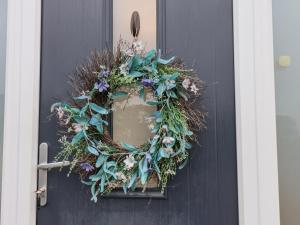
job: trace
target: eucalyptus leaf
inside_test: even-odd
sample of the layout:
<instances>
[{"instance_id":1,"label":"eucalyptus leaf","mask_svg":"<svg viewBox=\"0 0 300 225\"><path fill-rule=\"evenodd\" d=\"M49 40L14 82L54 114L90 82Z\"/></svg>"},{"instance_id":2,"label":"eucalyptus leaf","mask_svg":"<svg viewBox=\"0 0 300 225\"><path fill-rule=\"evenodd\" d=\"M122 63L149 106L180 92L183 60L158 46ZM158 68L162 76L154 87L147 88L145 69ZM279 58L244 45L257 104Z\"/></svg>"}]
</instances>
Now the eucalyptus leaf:
<instances>
[{"instance_id":1,"label":"eucalyptus leaf","mask_svg":"<svg viewBox=\"0 0 300 225\"><path fill-rule=\"evenodd\" d=\"M193 132L189 130L186 132L187 137L188 136L192 136L193 134Z\"/></svg>"},{"instance_id":2,"label":"eucalyptus leaf","mask_svg":"<svg viewBox=\"0 0 300 225\"><path fill-rule=\"evenodd\" d=\"M98 133L102 134L104 133L104 129L102 124L98 124L96 127L96 129L100 132Z\"/></svg>"},{"instance_id":3,"label":"eucalyptus leaf","mask_svg":"<svg viewBox=\"0 0 300 225\"><path fill-rule=\"evenodd\" d=\"M80 111L80 116L83 116L87 110L89 106L88 102Z\"/></svg>"},{"instance_id":4,"label":"eucalyptus leaf","mask_svg":"<svg viewBox=\"0 0 300 225\"><path fill-rule=\"evenodd\" d=\"M159 151L159 155L163 158L170 158L170 154L166 152L162 147Z\"/></svg>"},{"instance_id":5,"label":"eucalyptus leaf","mask_svg":"<svg viewBox=\"0 0 300 225\"><path fill-rule=\"evenodd\" d=\"M127 92L119 91L112 94L112 99L114 100L118 98L127 96L129 94Z\"/></svg>"},{"instance_id":6,"label":"eucalyptus leaf","mask_svg":"<svg viewBox=\"0 0 300 225\"><path fill-rule=\"evenodd\" d=\"M100 187L100 192L103 193L104 191L106 179L105 175L103 174L101 178Z\"/></svg>"},{"instance_id":7,"label":"eucalyptus leaf","mask_svg":"<svg viewBox=\"0 0 300 225\"><path fill-rule=\"evenodd\" d=\"M186 158L182 164L178 167L180 170L184 168L187 164L188 160L188 158Z\"/></svg>"},{"instance_id":8,"label":"eucalyptus leaf","mask_svg":"<svg viewBox=\"0 0 300 225\"><path fill-rule=\"evenodd\" d=\"M188 101L188 97L181 91L178 91L178 94L186 101Z\"/></svg>"},{"instance_id":9,"label":"eucalyptus leaf","mask_svg":"<svg viewBox=\"0 0 300 225\"><path fill-rule=\"evenodd\" d=\"M91 187L91 188L92 200L91 198L92 201L97 202L96 187L96 183L94 183Z\"/></svg>"},{"instance_id":10,"label":"eucalyptus leaf","mask_svg":"<svg viewBox=\"0 0 300 225\"><path fill-rule=\"evenodd\" d=\"M143 87L139 92L139 97L144 100L145 98L145 90Z\"/></svg>"},{"instance_id":11,"label":"eucalyptus leaf","mask_svg":"<svg viewBox=\"0 0 300 225\"><path fill-rule=\"evenodd\" d=\"M101 167L104 163L105 162L107 161L108 157L109 156L101 154L98 158L96 162L96 168L97 168Z\"/></svg>"},{"instance_id":12,"label":"eucalyptus leaf","mask_svg":"<svg viewBox=\"0 0 300 225\"><path fill-rule=\"evenodd\" d=\"M94 111L100 114L104 115L108 114L108 110L107 110L104 108L99 106L94 103L90 103L90 108Z\"/></svg>"},{"instance_id":13,"label":"eucalyptus leaf","mask_svg":"<svg viewBox=\"0 0 300 225\"><path fill-rule=\"evenodd\" d=\"M87 125L89 120L89 118L85 116L81 115L83 116L74 116L73 118L76 122L76 123L84 125Z\"/></svg>"},{"instance_id":14,"label":"eucalyptus leaf","mask_svg":"<svg viewBox=\"0 0 300 225\"><path fill-rule=\"evenodd\" d=\"M123 143L121 143L122 147L131 152L138 151L138 149L134 146L129 144Z\"/></svg>"},{"instance_id":15,"label":"eucalyptus leaf","mask_svg":"<svg viewBox=\"0 0 300 225\"><path fill-rule=\"evenodd\" d=\"M166 85L163 83L161 83L156 90L156 92L158 96L162 96L163 93L166 89Z\"/></svg>"},{"instance_id":16,"label":"eucalyptus leaf","mask_svg":"<svg viewBox=\"0 0 300 225\"><path fill-rule=\"evenodd\" d=\"M131 177L129 183L128 184L128 188L130 188L136 183L137 175L138 175L136 171Z\"/></svg>"},{"instance_id":17,"label":"eucalyptus leaf","mask_svg":"<svg viewBox=\"0 0 300 225\"><path fill-rule=\"evenodd\" d=\"M90 99L90 96L83 95L81 96L75 97L72 99L77 100L85 100Z\"/></svg>"},{"instance_id":18,"label":"eucalyptus leaf","mask_svg":"<svg viewBox=\"0 0 300 225\"><path fill-rule=\"evenodd\" d=\"M94 155L99 156L99 153L97 149L93 147L89 146L88 145L87 150L88 152Z\"/></svg>"},{"instance_id":19,"label":"eucalyptus leaf","mask_svg":"<svg viewBox=\"0 0 300 225\"><path fill-rule=\"evenodd\" d=\"M160 105L163 103L160 101L147 101L146 103L151 106L155 106Z\"/></svg>"},{"instance_id":20,"label":"eucalyptus leaf","mask_svg":"<svg viewBox=\"0 0 300 225\"><path fill-rule=\"evenodd\" d=\"M72 138L72 142L70 143L74 144L78 143L83 137L84 139L84 133L85 132L81 131L79 132Z\"/></svg>"},{"instance_id":21,"label":"eucalyptus leaf","mask_svg":"<svg viewBox=\"0 0 300 225\"><path fill-rule=\"evenodd\" d=\"M144 73L138 71L134 71L129 74L129 75L134 78L142 77L144 74Z\"/></svg>"}]
</instances>

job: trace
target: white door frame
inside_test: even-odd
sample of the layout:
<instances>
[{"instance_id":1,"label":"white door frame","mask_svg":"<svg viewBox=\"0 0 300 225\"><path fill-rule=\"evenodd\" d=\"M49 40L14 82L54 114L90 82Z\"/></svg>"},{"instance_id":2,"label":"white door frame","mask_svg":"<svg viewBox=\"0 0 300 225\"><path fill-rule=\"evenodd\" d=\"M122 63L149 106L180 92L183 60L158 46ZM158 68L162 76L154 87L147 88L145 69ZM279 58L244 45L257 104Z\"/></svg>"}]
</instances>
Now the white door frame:
<instances>
[{"instance_id":1,"label":"white door frame","mask_svg":"<svg viewBox=\"0 0 300 225\"><path fill-rule=\"evenodd\" d=\"M236 93L237 153L239 204L239 215L240 225L279 225L279 203L278 190L275 105L273 59L272 6L271 0L233 0L234 8L235 81ZM36 188L36 173L38 136L39 100L40 54L41 20L41 0L8 0L6 81L5 102L5 112L2 185L1 218L1 225L34 225L36 221L36 196L34 192Z\"/></svg>"}]
</instances>

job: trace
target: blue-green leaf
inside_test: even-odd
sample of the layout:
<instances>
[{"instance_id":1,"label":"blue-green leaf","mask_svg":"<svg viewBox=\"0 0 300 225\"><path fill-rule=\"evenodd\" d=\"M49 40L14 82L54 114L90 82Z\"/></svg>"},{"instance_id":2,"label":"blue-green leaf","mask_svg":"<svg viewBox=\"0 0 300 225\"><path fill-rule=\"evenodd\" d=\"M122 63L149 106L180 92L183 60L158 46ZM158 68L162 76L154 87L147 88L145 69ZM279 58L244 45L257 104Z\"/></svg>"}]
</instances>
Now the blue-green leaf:
<instances>
[{"instance_id":1,"label":"blue-green leaf","mask_svg":"<svg viewBox=\"0 0 300 225\"><path fill-rule=\"evenodd\" d=\"M187 137L188 136L192 136L193 134L193 132L189 130L186 132Z\"/></svg>"},{"instance_id":2,"label":"blue-green leaf","mask_svg":"<svg viewBox=\"0 0 300 225\"><path fill-rule=\"evenodd\" d=\"M145 90L143 87L139 92L139 97L144 100L145 98Z\"/></svg>"},{"instance_id":3,"label":"blue-green leaf","mask_svg":"<svg viewBox=\"0 0 300 225\"><path fill-rule=\"evenodd\" d=\"M166 85L163 83L161 83L156 90L156 92L158 96L162 96L163 93L166 89Z\"/></svg>"},{"instance_id":4,"label":"blue-green leaf","mask_svg":"<svg viewBox=\"0 0 300 225\"><path fill-rule=\"evenodd\" d=\"M89 176L89 179L93 181L94 182L95 182L99 181L103 173L103 169L100 169L96 174Z\"/></svg>"},{"instance_id":5,"label":"blue-green leaf","mask_svg":"<svg viewBox=\"0 0 300 225\"><path fill-rule=\"evenodd\" d=\"M104 191L106 178L104 174L103 174L101 178L100 187L100 192L103 193Z\"/></svg>"},{"instance_id":6,"label":"blue-green leaf","mask_svg":"<svg viewBox=\"0 0 300 225\"><path fill-rule=\"evenodd\" d=\"M165 150L161 148L159 151L159 155L163 158L170 158L170 154L168 154Z\"/></svg>"},{"instance_id":7,"label":"blue-green leaf","mask_svg":"<svg viewBox=\"0 0 300 225\"><path fill-rule=\"evenodd\" d=\"M77 143L83 138L84 138L84 132L82 131L80 132L78 132L72 139L72 144L76 144Z\"/></svg>"},{"instance_id":8,"label":"blue-green leaf","mask_svg":"<svg viewBox=\"0 0 300 225\"><path fill-rule=\"evenodd\" d=\"M148 52L147 53L145 57L145 61L150 62L154 57L156 53L156 50L153 49Z\"/></svg>"},{"instance_id":9,"label":"blue-green leaf","mask_svg":"<svg viewBox=\"0 0 300 225\"><path fill-rule=\"evenodd\" d=\"M98 156L99 154L98 150L96 148L89 146L87 147L87 151L94 155Z\"/></svg>"},{"instance_id":10,"label":"blue-green leaf","mask_svg":"<svg viewBox=\"0 0 300 225\"><path fill-rule=\"evenodd\" d=\"M160 105L164 102L158 101L147 101L146 103L151 106L155 106Z\"/></svg>"},{"instance_id":11,"label":"blue-green leaf","mask_svg":"<svg viewBox=\"0 0 300 225\"><path fill-rule=\"evenodd\" d=\"M167 60L160 58L157 60L159 64L161 64L166 65L171 63L175 58L176 57L173 57Z\"/></svg>"},{"instance_id":12,"label":"blue-green leaf","mask_svg":"<svg viewBox=\"0 0 300 225\"><path fill-rule=\"evenodd\" d=\"M84 114L87 110L89 106L88 102L80 111L80 116L83 116Z\"/></svg>"},{"instance_id":13,"label":"blue-green leaf","mask_svg":"<svg viewBox=\"0 0 300 225\"><path fill-rule=\"evenodd\" d=\"M88 186L90 186L95 182L88 181L90 182L88 182L81 180L82 183Z\"/></svg>"},{"instance_id":14,"label":"blue-green leaf","mask_svg":"<svg viewBox=\"0 0 300 225\"><path fill-rule=\"evenodd\" d=\"M90 108L94 111L100 114L104 115L108 114L108 110L107 110L104 108L99 106L94 103L90 103Z\"/></svg>"},{"instance_id":15,"label":"blue-green leaf","mask_svg":"<svg viewBox=\"0 0 300 225\"><path fill-rule=\"evenodd\" d=\"M113 179L117 179L116 174L115 175L114 171L109 170L109 166L106 165L109 163L104 163L103 168L104 172L108 174L109 174L115 178Z\"/></svg>"},{"instance_id":16,"label":"blue-green leaf","mask_svg":"<svg viewBox=\"0 0 300 225\"><path fill-rule=\"evenodd\" d=\"M97 168L101 167L104 163L105 162L107 161L108 157L109 156L103 155L101 154L98 158L96 162L96 168Z\"/></svg>"},{"instance_id":17,"label":"blue-green leaf","mask_svg":"<svg viewBox=\"0 0 300 225\"><path fill-rule=\"evenodd\" d=\"M184 92L178 91L178 94L186 101L188 101L188 97L183 93Z\"/></svg>"},{"instance_id":18,"label":"blue-green leaf","mask_svg":"<svg viewBox=\"0 0 300 225\"><path fill-rule=\"evenodd\" d=\"M72 99L77 100L85 100L90 99L90 96L83 95L81 96L75 97Z\"/></svg>"},{"instance_id":19,"label":"blue-green leaf","mask_svg":"<svg viewBox=\"0 0 300 225\"><path fill-rule=\"evenodd\" d=\"M121 143L122 147L131 152L135 151L139 151L138 150L135 146L128 144L124 143Z\"/></svg>"},{"instance_id":20,"label":"blue-green leaf","mask_svg":"<svg viewBox=\"0 0 300 225\"><path fill-rule=\"evenodd\" d=\"M91 190L92 198L91 200L95 202L97 202L96 186L96 183L95 183L91 186Z\"/></svg>"},{"instance_id":21,"label":"blue-green leaf","mask_svg":"<svg viewBox=\"0 0 300 225\"><path fill-rule=\"evenodd\" d=\"M137 172L135 173L131 176L130 181L128 185L128 188L131 188L136 182L137 174L138 176Z\"/></svg>"},{"instance_id":22,"label":"blue-green leaf","mask_svg":"<svg viewBox=\"0 0 300 225\"><path fill-rule=\"evenodd\" d=\"M118 98L127 96L128 94L128 93L120 91L118 92L116 92L112 94L112 99L114 100Z\"/></svg>"},{"instance_id":23,"label":"blue-green leaf","mask_svg":"<svg viewBox=\"0 0 300 225\"><path fill-rule=\"evenodd\" d=\"M184 168L187 164L188 160L188 158L186 158L182 164L178 167L180 170Z\"/></svg>"},{"instance_id":24,"label":"blue-green leaf","mask_svg":"<svg viewBox=\"0 0 300 225\"><path fill-rule=\"evenodd\" d=\"M192 145L188 142L185 143L185 148L187 149L191 149L192 147Z\"/></svg>"},{"instance_id":25,"label":"blue-green leaf","mask_svg":"<svg viewBox=\"0 0 300 225\"><path fill-rule=\"evenodd\" d=\"M141 77L144 75L142 72L136 71L134 71L129 74L129 75L134 78Z\"/></svg>"},{"instance_id":26,"label":"blue-green leaf","mask_svg":"<svg viewBox=\"0 0 300 225\"><path fill-rule=\"evenodd\" d=\"M100 132L98 133L103 134L104 130L103 125L102 124L98 124L96 127L96 129Z\"/></svg>"},{"instance_id":27,"label":"blue-green leaf","mask_svg":"<svg viewBox=\"0 0 300 225\"><path fill-rule=\"evenodd\" d=\"M74 116L73 118L78 124L87 125L89 120L86 116Z\"/></svg>"},{"instance_id":28,"label":"blue-green leaf","mask_svg":"<svg viewBox=\"0 0 300 225\"><path fill-rule=\"evenodd\" d=\"M161 180L160 171L160 169L159 168L156 160L153 161L154 169L157 173L159 180Z\"/></svg>"}]
</instances>

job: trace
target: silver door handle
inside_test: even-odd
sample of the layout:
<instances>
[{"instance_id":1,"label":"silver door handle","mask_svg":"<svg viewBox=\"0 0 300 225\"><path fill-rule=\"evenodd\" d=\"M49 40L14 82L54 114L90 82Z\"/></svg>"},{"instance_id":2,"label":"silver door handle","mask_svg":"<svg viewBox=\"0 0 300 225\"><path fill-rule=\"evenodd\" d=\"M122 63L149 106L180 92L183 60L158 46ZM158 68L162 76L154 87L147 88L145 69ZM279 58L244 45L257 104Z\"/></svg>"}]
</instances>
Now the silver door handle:
<instances>
[{"instance_id":1,"label":"silver door handle","mask_svg":"<svg viewBox=\"0 0 300 225\"><path fill-rule=\"evenodd\" d=\"M46 163L42 163L37 166L38 169L41 170L48 170L56 168L60 168L69 166L72 164L68 161L64 161L60 162Z\"/></svg>"},{"instance_id":2,"label":"silver door handle","mask_svg":"<svg viewBox=\"0 0 300 225\"><path fill-rule=\"evenodd\" d=\"M36 193L38 197L40 206L45 206L47 203L47 178L48 170L56 168L60 168L69 166L72 164L68 161L57 162L49 163L48 162L48 144L46 143L41 143L39 146L39 157L37 169L38 169L38 185Z\"/></svg>"}]
</instances>

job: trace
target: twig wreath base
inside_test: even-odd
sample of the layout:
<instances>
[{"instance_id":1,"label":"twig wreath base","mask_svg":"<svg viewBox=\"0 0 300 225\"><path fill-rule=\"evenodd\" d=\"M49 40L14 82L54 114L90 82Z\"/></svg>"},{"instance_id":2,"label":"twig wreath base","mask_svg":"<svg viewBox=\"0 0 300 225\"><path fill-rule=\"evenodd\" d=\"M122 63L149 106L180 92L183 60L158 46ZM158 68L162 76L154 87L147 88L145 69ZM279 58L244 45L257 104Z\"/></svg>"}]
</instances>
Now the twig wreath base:
<instances>
[{"instance_id":1,"label":"twig wreath base","mask_svg":"<svg viewBox=\"0 0 300 225\"><path fill-rule=\"evenodd\" d=\"M125 193L134 190L138 185L146 189L149 181L155 177L158 181L157 186L164 192L170 177L175 175L177 170L182 168L186 165L191 147L191 141L195 141L196 137L195 133L205 127L204 121L205 115L199 100L195 105L196 100L203 95L203 83L196 75L193 70L187 69L180 59L174 57L167 60L161 58L160 51L153 50L146 52L140 42L127 43L121 40L115 52L107 51L93 53L87 62L77 68L75 72L69 78L74 91L72 101L55 103L50 109L57 117L61 127L60 136L61 150L54 160L71 160L70 170L79 173L82 182L91 187L92 200L96 202L99 196L108 193L117 188L122 187ZM129 143L116 143L110 135L108 119L113 111L112 105L115 100L121 97L130 97L132 92L136 93L149 105L158 107L150 118L144 118L150 121L149 128L154 135L148 141L140 146L134 146ZM146 102L145 95L145 90L152 92L155 100ZM119 91L123 89L132 91Z\"/></svg>"}]
</instances>

